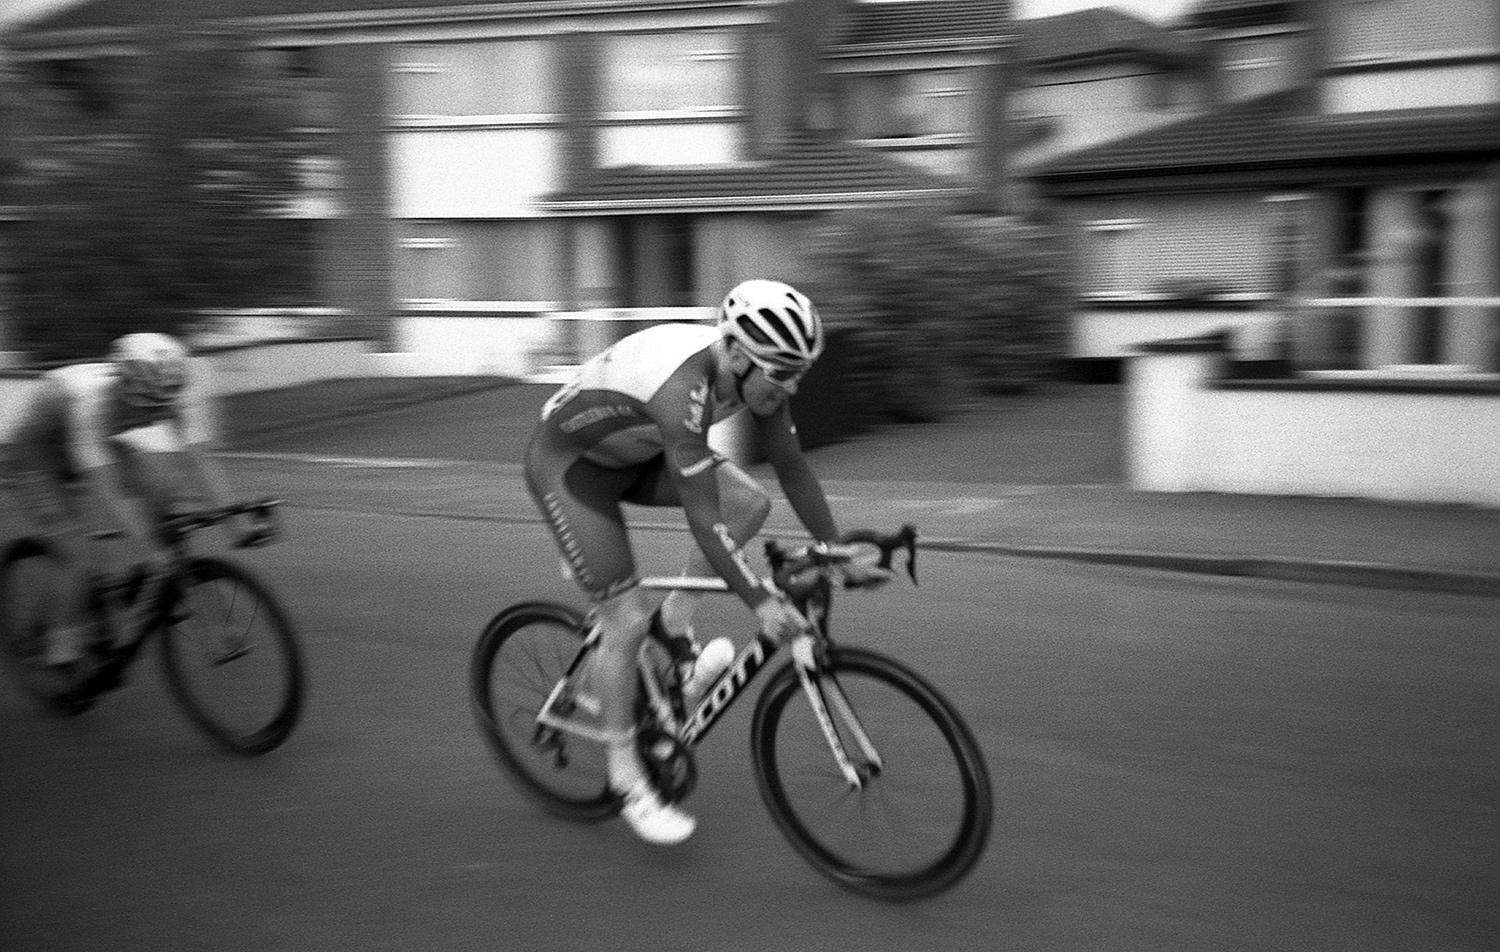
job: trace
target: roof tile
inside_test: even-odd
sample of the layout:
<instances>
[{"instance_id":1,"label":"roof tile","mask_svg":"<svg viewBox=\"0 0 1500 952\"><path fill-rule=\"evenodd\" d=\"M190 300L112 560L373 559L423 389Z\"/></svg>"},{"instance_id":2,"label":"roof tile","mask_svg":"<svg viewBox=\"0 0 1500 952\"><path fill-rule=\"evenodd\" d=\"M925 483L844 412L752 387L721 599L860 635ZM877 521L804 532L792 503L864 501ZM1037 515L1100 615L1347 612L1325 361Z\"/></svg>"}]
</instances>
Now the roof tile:
<instances>
[{"instance_id":1,"label":"roof tile","mask_svg":"<svg viewBox=\"0 0 1500 952\"><path fill-rule=\"evenodd\" d=\"M936 44L981 40L997 41L1015 34L1010 0L897 0L897 2L860 2L849 4L834 25L832 50L853 47L908 48L914 46L928 48Z\"/></svg>"},{"instance_id":2,"label":"roof tile","mask_svg":"<svg viewBox=\"0 0 1500 952\"><path fill-rule=\"evenodd\" d=\"M1151 61L1185 62L1193 58L1192 48L1176 33L1118 10L1101 7L1081 10L1070 13L1021 21L1020 57L1036 65L1095 58L1111 54L1119 54Z\"/></svg>"},{"instance_id":3,"label":"roof tile","mask_svg":"<svg viewBox=\"0 0 1500 952\"><path fill-rule=\"evenodd\" d=\"M1469 153L1500 155L1500 104L1400 110L1355 114L1310 114L1300 108L1297 91L1284 91L1229 105L1221 109L1090 148L1060 155L1040 165L1034 173L1044 180L1082 179L1131 174L1260 168L1363 159L1411 159Z\"/></svg>"},{"instance_id":4,"label":"roof tile","mask_svg":"<svg viewBox=\"0 0 1500 952\"><path fill-rule=\"evenodd\" d=\"M536 0L215 0L86 0L30 22L14 32L19 36L58 30L127 29L157 25L235 21L268 17L317 16L323 14L393 14L399 12L417 18L472 7L475 13L504 10L507 6L538 7ZM600 6L611 5L627 9L632 5L651 6L650 0L600 0ZM701 0L705 5L722 6L723 0ZM694 0L675 0L682 5L690 5Z\"/></svg>"}]
</instances>

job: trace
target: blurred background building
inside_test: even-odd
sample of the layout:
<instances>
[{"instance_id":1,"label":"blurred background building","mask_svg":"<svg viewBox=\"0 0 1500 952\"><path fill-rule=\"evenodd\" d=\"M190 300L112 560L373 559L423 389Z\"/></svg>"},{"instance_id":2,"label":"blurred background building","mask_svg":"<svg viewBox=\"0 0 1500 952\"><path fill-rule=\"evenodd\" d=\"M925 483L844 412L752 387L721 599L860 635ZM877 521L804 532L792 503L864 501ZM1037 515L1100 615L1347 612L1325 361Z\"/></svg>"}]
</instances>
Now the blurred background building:
<instances>
[{"instance_id":1,"label":"blurred background building","mask_svg":"<svg viewBox=\"0 0 1500 952\"><path fill-rule=\"evenodd\" d=\"M1500 8L1490 0L1202 0L1166 25L1105 8L1019 21L1009 0L685 0L585 3L374 0L95 0L65 6L4 36L8 67L70 109L110 109L110 89L165 29L212 34L298 90L302 193L284 212L303 224L315 258L307 310L322 328L379 338L393 351L446 351L454 368L475 351L520 348L530 364L565 361L581 344L552 317L706 306L747 273L800 280L804 234L823 212L869 204L954 202L975 211L1055 218L1075 231L1079 306L1071 321L1071 356L1110 367L1145 341L1229 328L1239 357L1307 368L1434 367L1500 371ZM12 204L0 211L0 230L28 213Z\"/></svg>"}]
</instances>

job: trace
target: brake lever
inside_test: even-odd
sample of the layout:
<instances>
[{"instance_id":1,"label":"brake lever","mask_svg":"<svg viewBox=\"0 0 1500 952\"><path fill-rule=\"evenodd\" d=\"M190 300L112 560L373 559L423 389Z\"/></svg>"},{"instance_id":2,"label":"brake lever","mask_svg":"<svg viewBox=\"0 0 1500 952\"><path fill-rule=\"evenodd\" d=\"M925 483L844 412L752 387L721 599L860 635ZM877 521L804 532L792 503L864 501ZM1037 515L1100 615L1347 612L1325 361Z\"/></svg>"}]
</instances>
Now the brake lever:
<instances>
[{"instance_id":1,"label":"brake lever","mask_svg":"<svg viewBox=\"0 0 1500 952\"><path fill-rule=\"evenodd\" d=\"M916 569L916 531L914 526L910 524L905 524L896 536L896 547L904 547L906 551L906 570L914 586L918 584Z\"/></svg>"}]
</instances>

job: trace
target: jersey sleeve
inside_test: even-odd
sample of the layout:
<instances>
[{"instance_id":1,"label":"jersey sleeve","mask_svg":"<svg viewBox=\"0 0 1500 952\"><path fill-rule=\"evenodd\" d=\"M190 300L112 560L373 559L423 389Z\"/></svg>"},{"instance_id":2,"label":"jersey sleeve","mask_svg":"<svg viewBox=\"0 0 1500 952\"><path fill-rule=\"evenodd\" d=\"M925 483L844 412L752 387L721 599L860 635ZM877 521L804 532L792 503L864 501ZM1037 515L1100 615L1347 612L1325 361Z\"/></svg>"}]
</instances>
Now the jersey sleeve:
<instances>
[{"instance_id":1,"label":"jersey sleeve","mask_svg":"<svg viewBox=\"0 0 1500 952\"><path fill-rule=\"evenodd\" d=\"M67 403L67 438L68 453L74 465L81 471L99 469L112 461L106 450L107 424L105 417L107 405L103 389L91 380L63 396Z\"/></svg>"},{"instance_id":2,"label":"jersey sleeve","mask_svg":"<svg viewBox=\"0 0 1500 952\"><path fill-rule=\"evenodd\" d=\"M837 526L821 484L802 450L787 402L783 402L776 412L764 417L752 416L761 448L772 465L787 500L809 533L818 541L834 541L838 536Z\"/></svg>"},{"instance_id":3,"label":"jersey sleeve","mask_svg":"<svg viewBox=\"0 0 1500 952\"><path fill-rule=\"evenodd\" d=\"M191 446L206 446L212 442L216 422L214 405L207 395L205 387L195 382L187 387L178 406L176 417L184 443Z\"/></svg>"},{"instance_id":4,"label":"jersey sleeve","mask_svg":"<svg viewBox=\"0 0 1500 952\"><path fill-rule=\"evenodd\" d=\"M707 443L707 433L712 421L712 383L707 366L698 361L688 361L672 375L647 404L662 434L664 463L676 485L691 533L714 570L726 581L732 591L753 609L772 594L751 568L736 545L722 513L715 470L720 460Z\"/></svg>"},{"instance_id":5,"label":"jersey sleeve","mask_svg":"<svg viewBox=\"0 0 1500 952\"><path fill-rule=\"evenodd\" d=\"M21 398L17 408L6 423L1 443L23 450L39 450L47 439L50 430L61 431L59 426L49 425L49 419L60 418L65 412L65 404L61 390L57 382L45 376Z\"/></svg>"}]
</instances>

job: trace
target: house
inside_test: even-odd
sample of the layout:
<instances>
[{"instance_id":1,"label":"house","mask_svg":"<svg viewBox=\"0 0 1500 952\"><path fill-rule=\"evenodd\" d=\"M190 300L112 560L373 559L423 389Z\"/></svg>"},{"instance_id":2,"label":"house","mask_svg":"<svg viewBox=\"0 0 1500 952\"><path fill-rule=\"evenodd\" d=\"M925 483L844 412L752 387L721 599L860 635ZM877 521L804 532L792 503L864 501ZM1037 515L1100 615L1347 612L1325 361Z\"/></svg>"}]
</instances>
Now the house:
<instances>
[{"instance_id":1,"label":"house","mask_svg":"<svg viewBox=\"0 0 1500 952\"><path fill-rule=\"evenodd\" d=\"M895 0L891 2L861 2L847 5L835 20L820 57L831 88L824 120L851 142L933 174L973 184L997 208L1009 208L1014 202L1007 167L1007 103L1013 74L1017 25L1010 20L1009 4L987 0Z\"/></svg>"},{"instance_id":2,"label":"house","mask_svg":"<svg viewBox=\"0 0 1500 952\"><path fill-rule=\"evenodd\" d=\"M1133 134L1191 115L1209 105L1212 96L1205 56L1187 34L1102 5L1059 15L1021 21L1012 112L1015 129L1010 160L1018 175L1055 156Z\"/></svg>"},{"instance_id":3,"label":"house","mask_svg":"<svg viewBox=\"0 0 1500 952\"><path fill-rule=\"evenodd\" d=\"M1076 324L1076 346L1102 358L1126 359L1126 473L1134 489L1335 496L1500 506L1500 81L1500 8L1488 0L1206 1L1185 20L1219 64L1215 107L1199 116L1048 161L1036 177L1057 208L1078 224L1089 299Z\"/></svg>"},{"instance_id":4,"label":"house","mask_svg":"<svg viewBox=\"0 0 1500 952\"><path fill-rule=\"evenodd\" d=\"M645 311L644 316L702 316L728 286L750 274L799 279L801 237L822 211L878 202L934 202L974 193L975 182L845 139L837 121L839 87L824 66L825 45L838 36L830 61L849 63L862 58L861 5L832 0L617 0L585 3L469 0L413 5L407 0L242 0L228 7L180 0L91 0L30 24L7 39L13 56L25 63L87 73L100 82L168 25L233 36L260 63L299 84L312 151L306 160L306 199L297 210L316 234L321 282L317 304L332 309L342 330L385 338L394 353L427 353L429 372L527 371L585 347L578 334L557 334L555 316L643 316L632 309L695 308L684 312ZM1012 41L1009 0L939 0L966 15L957 50L894 30L885 65L977 75L962 110L979 115L997 58ZM989 142L996 134L977 121L962 137ZM992 174L979 187L996 192L1002 183ZM982 167L999 168L991 145Z\"/></svg>"},{"instance_id":5,"label":"house","mask_svg":"<svg viewBox=\"0 0 1500 952\"><path fill-rule=\"evenodd\" d=\"M1201 114L1107 143L1053 157L1033 169L1034 180L1059 213L1077 226L1085 305L1075 323L1074 352L1085 359L1118 360L1144 342L1229 328L1241 358L1288 361L1308 369L1359 370L1416 366L1491 372L1500 370L1500 7L1489 0L1365 0L1361 2L1204 0L1184 20L1215 63L1215 106Z\"/></svg>"}]
</instances>

